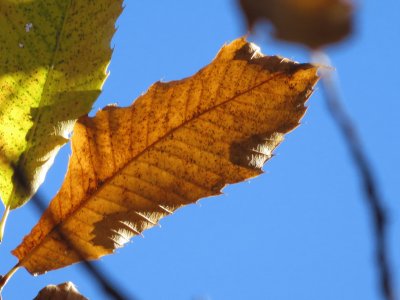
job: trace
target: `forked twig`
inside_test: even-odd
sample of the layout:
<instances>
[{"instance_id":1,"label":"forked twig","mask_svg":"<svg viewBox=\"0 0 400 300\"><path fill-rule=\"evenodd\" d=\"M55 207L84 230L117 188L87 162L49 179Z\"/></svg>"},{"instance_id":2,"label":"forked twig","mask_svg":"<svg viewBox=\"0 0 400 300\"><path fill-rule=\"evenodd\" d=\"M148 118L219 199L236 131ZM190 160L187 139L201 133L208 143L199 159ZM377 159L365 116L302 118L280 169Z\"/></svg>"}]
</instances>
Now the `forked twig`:
<instances>
[{"instance_id":1,"label":"forked twig","mask_svg":"<svg viewBox=\"0 0 400 300\"><path fill-rule=\"evenodd\" d=\"M370 210L374 228L376 260L379 274L380 286L381 291L386 300L393 300L395 299L390 268L389 259L387 255L387 234L386 230L387 222L383 202L379 194L377 181L374 177L370 162L368 160L363 148L360 138L350 117L342 106L336 82L330 70L322 70L321 79L322 87L328 110L342 135L361 178L363 191L365 195L366 204ZM331 64L329 58L325 53L312 53L317 63L327 66Z\"/></svg>"}]
</instances>

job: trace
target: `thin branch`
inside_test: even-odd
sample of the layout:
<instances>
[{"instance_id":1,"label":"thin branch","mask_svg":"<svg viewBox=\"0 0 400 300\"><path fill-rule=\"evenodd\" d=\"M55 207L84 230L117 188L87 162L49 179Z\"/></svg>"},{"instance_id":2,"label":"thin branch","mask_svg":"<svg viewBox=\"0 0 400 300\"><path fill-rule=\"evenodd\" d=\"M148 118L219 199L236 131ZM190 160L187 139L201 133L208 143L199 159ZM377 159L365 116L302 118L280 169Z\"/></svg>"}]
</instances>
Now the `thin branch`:
<instances>
[{"instance_id":1,"label":"thin branch","mask_svg":"<svg viewBox=\"0 0 400 300\"><path fill-rule=\"evenodd\" d=\"M119 287L115 288L116 284L111 284L111 280L106 276L102 274L106 273L102 271L96 266L85 258L81 250L74 245L70 240L66 234L56 225L55 229L60 236L68 246L74 250L78 255L83 264L82 266L97 282L103 290L105 294L116 300L123 300L132 299L137 299L131 295L129 297L120 291L123 290ZM27 182L23 173L16 167L12 165L14 172L14 177L20 186L26 188L24 189L29 190L29 186ZM46 208L44 202L37 192L32 198L32 202L40 215L42 215ZM0 278L1 287L3 287L9 279L14 272L19 268L19 263L6 275L11 274L7 277ZM52 219L53 217L52 213L51 215Z\"/></svg>"},{"instance_id":2,"label":"thin branch","mask_svg":"<svg viewBox=\"0 0 400 300\"><path fill-rule=\"evenodd\" d=\"M387 220L383 206L383 201L378 191L378 185L367 157L363 150L364 148L354 125L350 117L342 106L337 85L331 71L329 70L322 70L322 74L321 78L322 84L322 90L324 94L328 110L341 133L353 159L356 168L357 168L361 178L363 191L365 195L365 200L373 220L375 243L376 262L378 268L381 292L386 300L395 300L394 291L392 285L392 279L387 251L387 231L386 233ZM330 64L329 57L323 53L313 53L318 63L326 66Z\"/></svg>"}]
</instances>

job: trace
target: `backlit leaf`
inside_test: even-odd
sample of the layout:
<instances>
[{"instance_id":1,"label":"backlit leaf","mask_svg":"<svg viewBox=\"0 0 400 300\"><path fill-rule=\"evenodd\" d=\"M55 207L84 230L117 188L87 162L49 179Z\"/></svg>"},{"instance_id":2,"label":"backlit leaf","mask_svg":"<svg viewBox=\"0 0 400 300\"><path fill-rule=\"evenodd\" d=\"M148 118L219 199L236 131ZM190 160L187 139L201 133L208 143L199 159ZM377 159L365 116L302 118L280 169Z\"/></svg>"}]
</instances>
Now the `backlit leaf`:
<instances>
[{"instance_id":1,"label":"backlit leaf","mask_svg":"<svg viewBox=\"0 0 400 300\"><path fill-rule=\"evenodd\" d=\"M84 117L75 126L72 141L72 154L64 183L37 225L13 253L20 259L19 264L32 273L40 273L72 264L82 259L71 245L78 249L85 259L94 259L113 252L115 248L123 246L130 238L155 225L163 217L170 214L178 208L204 197L220 194L226 184L239 182L262 173L261 167L272 155L272 151L282 140L284 134L297 127L306 109L304 104L317 80L317 68L309 64L299 64L277 56L263 56L255 45L247 43L244 39L239 39L222 48L213 62L190 78L167 83L157 82L128 108L110 106L99 112L94 118ZM69 240L67 244L61 235L60 231Z\"/></svg>"},{"instance_id":2,"label":"backlit leaf","mask_svg":"<svg viewBox=\"0 0 400 300\"><path fill-rule=\"evenodd\" d=\"M31 1L9 0L0 0L0 196L4 204L12 209L24 204L43 182L45 175L60 147L67 142L76 119L90 111L92 104L98 96L106 76L106 68L111 57L110 40L115 30L114 24L121 11L122 0L82 0L78 1L62 0L37 0ZM20 179L15 178L14 167L24 176L29 188L21 186Z\"/></svg>"}]
</instances>

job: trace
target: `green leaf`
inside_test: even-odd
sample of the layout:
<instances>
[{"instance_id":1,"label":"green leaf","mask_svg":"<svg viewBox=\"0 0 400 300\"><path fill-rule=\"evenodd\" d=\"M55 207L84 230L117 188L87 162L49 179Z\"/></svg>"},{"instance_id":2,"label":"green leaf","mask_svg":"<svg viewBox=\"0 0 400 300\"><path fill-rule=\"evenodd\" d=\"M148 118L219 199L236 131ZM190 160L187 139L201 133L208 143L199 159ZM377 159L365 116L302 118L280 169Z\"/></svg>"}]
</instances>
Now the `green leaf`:
<instances>
[{"instance_id":1,"label":"green leaf","mask_svg":"<svg viewBox=\"0 0 400 300\"><path fill-rule=\"evenodd\" d=\"M111 56L110 41L115 29L114 23L122 10L122 0L0 0L0 158L0 196L5 206L14 209L24 204L40 186L60 147L68 141L69 135L77 118L88 113L99 94L107 75L106 70ZM16 178L14 170L23 175L29 187L23 186L20 178Z\"/></svg>"}]
</instances>

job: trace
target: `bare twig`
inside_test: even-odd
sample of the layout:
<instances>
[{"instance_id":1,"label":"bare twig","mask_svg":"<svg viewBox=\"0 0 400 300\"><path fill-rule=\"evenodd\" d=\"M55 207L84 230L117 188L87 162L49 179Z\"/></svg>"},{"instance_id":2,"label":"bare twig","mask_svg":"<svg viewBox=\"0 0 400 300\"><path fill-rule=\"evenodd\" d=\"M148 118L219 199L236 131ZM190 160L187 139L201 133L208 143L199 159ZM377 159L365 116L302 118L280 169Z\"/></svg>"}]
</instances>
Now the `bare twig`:
<instances>
[{"instance_id":1,"label":"bare twig","mask_svg":"<svg viewBox=\"0 0 400 300\"><path fill-rule=\"evenodd\" d=\"M66 234L57 226L54 228L67 245L71 248L76 252L83 263L82 265L87 272L94 278L101 287L105 293L113 299L120 300L132 300L137 299L130 295L129 297L123 293L121 288L116 286L115 284L111 284L111 280L96 266L85 258L81 250L74 245L70 240ZM40 215L45 211L46 207L42 198L36 193L31 199L37 210ZM28 185L24 175L19 169L14 166L12 166L14 170L15 176L14 178L18 181L18 184L28 190ZM0 287L2 288L19 267L18 263L11 271L7 273L5 277L0 277Z\"/></svg>"},{"instance_id":2,"label":"bare twig","mask_svg":"<svg viewBox=\"0 0 400 300\"><path fill-rule=\"evenodd\" d=\"M374 177L371 165L364 153L362 143L350 117L342 106L336 82L330 70L322 70L322 90L324 94L328 110L337 126L341 132L357 169L361 177L363 190L365 197L366 203L369 208L373 220L375 240L376 261L380 277L380 288L383 295L386 300L394 300L395 298L392 286L392 280L387 253L386 242L387 244L386 231L387 220L383 206L383 201L380 196L378 191L376 179ZM329 57L323 53L314 53L314 56L319 64L326 65L330 65Z\"/></svg>"}]
</instances>

